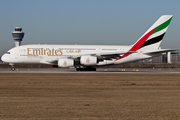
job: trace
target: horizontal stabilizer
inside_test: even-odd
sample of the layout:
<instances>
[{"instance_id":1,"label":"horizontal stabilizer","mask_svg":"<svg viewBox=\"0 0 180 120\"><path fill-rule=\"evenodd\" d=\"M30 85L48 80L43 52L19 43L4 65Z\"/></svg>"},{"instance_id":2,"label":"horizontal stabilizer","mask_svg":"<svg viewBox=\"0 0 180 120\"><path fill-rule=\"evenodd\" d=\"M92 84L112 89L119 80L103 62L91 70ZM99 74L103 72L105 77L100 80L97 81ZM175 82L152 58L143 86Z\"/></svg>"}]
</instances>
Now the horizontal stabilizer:
<instances>
[{"instance_id":1,"label":"horizontal stabilizer","mask_svg":"<svg viewBox=\"0 0 180 120\"><path fill-rule=\"evenodd\" d=\"M176 51L180 50L180 49L160 49L155 51L151 52L153 51L149 52L144 53L144 54L151 55L160 54L169 52Z\"/></svg>"}]
</instances>

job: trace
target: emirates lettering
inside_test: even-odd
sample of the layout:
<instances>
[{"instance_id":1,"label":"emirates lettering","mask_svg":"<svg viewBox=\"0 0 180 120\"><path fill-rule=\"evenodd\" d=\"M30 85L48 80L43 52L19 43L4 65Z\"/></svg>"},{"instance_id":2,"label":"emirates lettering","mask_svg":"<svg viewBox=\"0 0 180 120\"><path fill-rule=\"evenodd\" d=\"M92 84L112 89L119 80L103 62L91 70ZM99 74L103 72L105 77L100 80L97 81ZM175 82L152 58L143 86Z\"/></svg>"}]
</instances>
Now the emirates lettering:
<instances>
[{"instance_id":1,"label":"emirates lettering","mask_svg":"<svg viewBox=\"0 0 180 120\"><path fill-rule=\"evenodd\" d=\"M55 48L51 49L46 49L40 48L42 49L27 48L27 55L46 55L50 56L51 55L55 55L60 56L58 55L63 55L63 54L62 50L58 49L53 49Z\"/></svg>"}]
</instances>

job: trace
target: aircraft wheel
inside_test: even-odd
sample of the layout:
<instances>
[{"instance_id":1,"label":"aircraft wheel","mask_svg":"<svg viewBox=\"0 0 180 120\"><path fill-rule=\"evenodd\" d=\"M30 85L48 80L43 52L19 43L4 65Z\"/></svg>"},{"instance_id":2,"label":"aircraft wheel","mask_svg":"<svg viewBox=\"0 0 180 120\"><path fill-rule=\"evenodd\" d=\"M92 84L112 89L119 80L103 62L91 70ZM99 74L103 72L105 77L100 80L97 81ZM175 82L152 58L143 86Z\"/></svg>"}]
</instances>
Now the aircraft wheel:
<instances>
[{"instance_id":1,"label":"aircraft wheel","mask_svg":"<svg viewBox=\"0 0 180 120\"><path fill-rule=\"evenodd\" d=\"M84 71L84 68L76 68L76 71Z\"/></svg>"},{"instance_id":2,"label":"aircraft wheel","mask_svg":"<svg viewBox=\"0 0 180 120\"><path fill-rule=\"evenodd\" d=\"M11 68L12 71L15 71L15 67L13 65Z\"/></svg>"},{"instance_id":3,"label":"aircraft wheel","mask_svg":"<svg viewBox=\"0 0 180 120\"><path fill-rule=\"evenodd\" d=\"M96 71L96 68L92 68L92 71Z\"/></svg>"},{"instance_id":4,"label":"aircraft wheel","mask_svg":"<svg viewBox=\"0 0 180 120\"><path fill-rule=\"evenodd\" d=\"M80 71L84 71L84 68L80 68Z\"/></svg>"},{"instance_id":5,"label":"aircraft wheel","mask_svg":"<svg viewBox=\"0 0 180 120\"><path fill-rule=\"evenodd\" d=\"M84 71L96 71L96 68L84 68Z\"/></svg>"}]
</instances>

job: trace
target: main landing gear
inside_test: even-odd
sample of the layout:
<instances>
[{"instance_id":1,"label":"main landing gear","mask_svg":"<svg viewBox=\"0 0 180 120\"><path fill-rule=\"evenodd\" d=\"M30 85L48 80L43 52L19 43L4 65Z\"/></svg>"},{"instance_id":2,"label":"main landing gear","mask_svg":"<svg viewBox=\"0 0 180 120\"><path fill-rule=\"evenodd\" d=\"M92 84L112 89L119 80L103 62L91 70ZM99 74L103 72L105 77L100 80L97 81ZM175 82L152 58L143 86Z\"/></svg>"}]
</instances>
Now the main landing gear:
<instances>
[{"instance_id":1,"label":"main landing gear","mask_svg":"<svg viewBox=\"0 0 180 120\"><path fill-rule=\"evenodd\" d=\"M96 71L96 68L89 67L85 68L83 68L79 67L81 68L76 68L76 71Z\"/></svg>"}]
</instances>

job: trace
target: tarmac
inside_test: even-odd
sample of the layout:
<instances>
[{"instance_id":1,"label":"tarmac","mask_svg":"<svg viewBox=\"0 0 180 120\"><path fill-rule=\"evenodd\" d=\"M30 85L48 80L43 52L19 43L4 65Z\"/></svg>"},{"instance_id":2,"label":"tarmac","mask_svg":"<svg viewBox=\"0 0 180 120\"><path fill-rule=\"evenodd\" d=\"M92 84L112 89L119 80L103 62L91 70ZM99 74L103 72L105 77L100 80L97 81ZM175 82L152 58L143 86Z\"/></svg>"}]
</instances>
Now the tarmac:
<instances>
[{"instance_id":1,"label":"tarmac","mask_svg":"<svg viewBox=\"0 0 180 120\"><path fill-rule=\"evenodd\" d=\"M0 89L0 120L36 120L34 119L43 120L115 120L180 120L180 79L179 81L180 73L180 69L162 69L156 68L142 69L134 68L128 69L102 68L98 68L96 72L94 71L90 72L86 71L77 71L73 68L68 69L60 68L17 68L14 72L9 68L0 68L0 82L1 80Z\"/></svg>"},{"instance_id":2,"label":"tarmac","mask_svg":"<svg viewBox=\"0 0 180 120\"><path fill-rule=\"evenodd\" d=\"M17 70L13 71L12 72L10 68L0 68L0 73L180 73L180 69L178 68L171 69L169 68L170 69L165 68L167 69L151 68L145 68L141 69L135 68L137 69L127 68L122 68L124 69L117 68L119 69L115 68L98 68L97 71L76 71L76 69L74 68L17 68L15 69Z\"/></svg>"}]
</instances>

